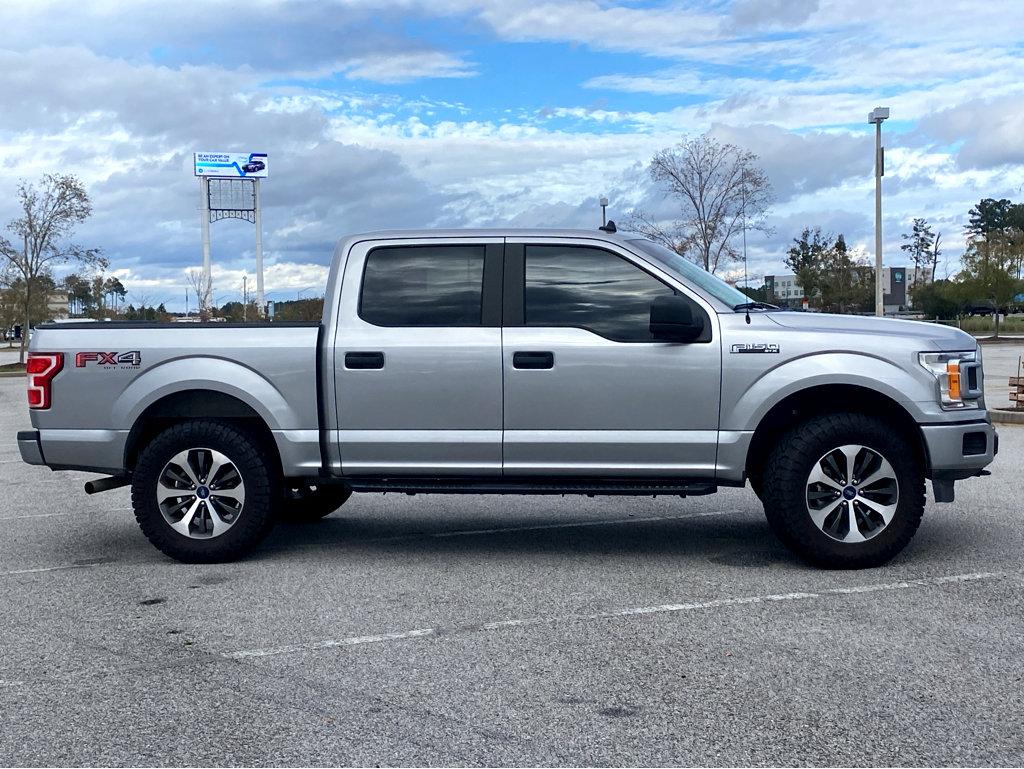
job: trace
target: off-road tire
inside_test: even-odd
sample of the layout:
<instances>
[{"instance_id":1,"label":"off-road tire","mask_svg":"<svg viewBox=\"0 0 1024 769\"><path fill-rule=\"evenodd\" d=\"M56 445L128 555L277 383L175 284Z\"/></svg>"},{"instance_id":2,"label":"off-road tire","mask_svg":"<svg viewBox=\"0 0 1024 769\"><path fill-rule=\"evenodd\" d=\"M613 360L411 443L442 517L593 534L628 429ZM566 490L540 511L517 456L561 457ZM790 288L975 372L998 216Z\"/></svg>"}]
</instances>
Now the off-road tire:
<instances>
[{"instance_id":1,"label":"off-road tire","mask_svg":"<svg viewBox=\"0 0 1024 769\"><path fill-rule=\"evenodd\" d=\"M813 417L793 427L782 436L769 454L762 477L761 496L769 526L782 543L803 559L816 566L829 569L859 569L882 565L902 551L912 539L922 519L925 503L925 479L920 452L890 424L880 418L854 413L840 413ZM898 485L899 494L895 512L890 521L880 532L863 542L841 542L831 537L814 524L807 506L807 484L811 471L826 453L845 444L859 444L879 454L892 466Z\"/></svg>"},{"instance_id":2,"label":"off-road tire","mask_svg":"<svg viewBox=\"0 0 1024 769\"><path fill-rule=\"evenodd\" d=\"M352 495L352 490L338 483L313 487L307 486L296 488L285 486L280 504L280 516L283 521L298 523L309 523L317 521L331 514L343 505Z\"/></svg>"},{"instance_id":3,"label":"off-road tire","mask_svg":"<svg viewBox=\"0 0 1024 769\"><path fill-rule=\"evenodd\" d=\"M258 438L228 422L213 420L194 420L173 425L157 435L140 453L132 478L132 502L136 518L142 531L152 544L169 557L185 563L216 563L236 560L249 554L267 535L275 522L275 506L279 498L279 481L272 463ZM227 456L236 467L244 485L245 499L236 521L225 533L209 539L193 539L174 530L161 513L156 494L160 476L165 466L178 452L197 447L209 448Z\"/></svg>"}]
</instances>

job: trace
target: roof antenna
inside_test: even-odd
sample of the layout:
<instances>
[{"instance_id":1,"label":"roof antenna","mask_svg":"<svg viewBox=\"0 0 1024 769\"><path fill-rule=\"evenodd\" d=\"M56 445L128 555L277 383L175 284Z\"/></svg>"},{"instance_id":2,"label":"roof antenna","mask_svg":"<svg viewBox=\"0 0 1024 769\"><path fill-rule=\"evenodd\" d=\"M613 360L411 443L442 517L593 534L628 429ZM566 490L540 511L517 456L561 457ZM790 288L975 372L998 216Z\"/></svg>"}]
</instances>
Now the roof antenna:
<instances>
[{"instance_id":1,"label":"roof antenna","mask_svg":"<svg viewBox=\"0 0 1024 769\"><path fill-rule=\"evenodd\" d=\"M614 221L608 219L608 222L600 227L598 229L607 233L616 233L617 229Z\"/></svg>"}]
</instances>

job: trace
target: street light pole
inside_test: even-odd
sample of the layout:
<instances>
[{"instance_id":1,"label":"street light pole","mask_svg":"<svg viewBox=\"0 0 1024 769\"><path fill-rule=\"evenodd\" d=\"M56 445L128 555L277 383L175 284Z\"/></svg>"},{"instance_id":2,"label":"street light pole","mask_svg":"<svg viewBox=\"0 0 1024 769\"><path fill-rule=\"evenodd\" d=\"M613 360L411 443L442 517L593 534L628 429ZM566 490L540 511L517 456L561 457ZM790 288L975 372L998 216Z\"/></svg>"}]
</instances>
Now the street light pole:
<instances>
[{"instance_id":1,"label":"street light pole","mask_svg":"<svg viewBox=\"0 0 1024 769\"><path fill-rule=\"evenodd\" d=\"M745 169L741 175L742 207L742 234L743 256L743 267L744 293L747 293L746 289L749 287L748 274L746 229L747 229L746 213L747 197L747 173Z\"/></svg>"},{"instance_id":2,"label":"street light pole","mask_svg":"<svg viewBox=\"0 0 1024 769\"><path fill-rule=\"evenodd\" d=\"M881 126L883 121L889 118L890 110L886 107L877 107L868 115L868 122L875 125L875 241L875 316L884 316L884 296L882 280L883 265L882 254L881 182L881 178L884 174L884 157L881 142Z\"/></svg>"}]
</instances>

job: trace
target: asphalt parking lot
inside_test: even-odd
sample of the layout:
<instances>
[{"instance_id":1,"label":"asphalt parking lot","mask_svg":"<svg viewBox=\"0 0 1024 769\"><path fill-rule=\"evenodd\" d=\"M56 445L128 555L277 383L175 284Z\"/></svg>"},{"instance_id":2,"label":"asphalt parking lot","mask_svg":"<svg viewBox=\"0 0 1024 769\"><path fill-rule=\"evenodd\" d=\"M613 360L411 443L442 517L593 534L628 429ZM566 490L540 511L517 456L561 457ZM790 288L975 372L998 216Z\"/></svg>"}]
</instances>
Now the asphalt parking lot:
<instances>
[{"instance_id":1,"label":"asphalt parking lot","mask_svg":"<svg viewBox=\"0 0 1024 769\"><path fill-rule=\"evenodd\" d=\"M21 379L0 379L0 765L130 764L531 764L665 764L1018 765L1024 761L1024 563L1024 506L1020 501L1024 427L1001 425L1001 451L990 477L960 483L955 505L930 505L915 543L891 565L873 571L821 573L797 562L771 538L755 496L747 489L688 499L361 496L318 525L279 525L255 558L233 565L188 566L169 561L149 545L133 522L126 489L89 497L80 488L89 475L28 467L19 461L13 434L29 425Z\"/></svg>"}]
</instances>

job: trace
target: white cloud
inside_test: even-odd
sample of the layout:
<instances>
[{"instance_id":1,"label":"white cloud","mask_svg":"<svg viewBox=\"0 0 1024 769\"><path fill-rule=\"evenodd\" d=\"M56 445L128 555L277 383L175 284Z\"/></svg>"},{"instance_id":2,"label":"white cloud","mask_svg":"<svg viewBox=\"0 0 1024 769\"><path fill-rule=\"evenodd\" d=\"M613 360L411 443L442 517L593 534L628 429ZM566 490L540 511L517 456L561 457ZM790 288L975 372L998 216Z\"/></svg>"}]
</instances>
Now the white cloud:
<instances>
[{"instance_id":1,"label":"white cloud","mask_svg":"<svg viewBox=\"0 0 1024 769\"><path fill-rule=\"evenodd\" d=\"M978 168L983 169L1024 164L1024 97L1017 95L995 99L975 99L938 112L923 119L919 126L922 133L943 142L961 143L955 154L958 165L963 169Z\"/></svg>"},{"instance_id":2,"label":"white cloud","mask_svg":"<svg viewBox=\"0 0 1024 769\"><path fill-rule=\"evenodd\" d=\"M598 220L597 196L609 194L615 218L636 204L671 217L671 206L648 181L644 165L655 151L703 130L758 152L778 194L775 238L751 243L757 265L777 264L790 238L806 225L842 230L852 242L871 242L871 133L864 116L876 103L892 106L894 119L887 124L886 251L896 255L900 230L917 214L940 223L955 251L963 214L982 195L1019 197L1024 159L1024 66L1014 2L941 4L919 0L739 0L733 3L662 2L651 6L602 0L333 0L321 3L262 0L244 9L227 0L196 2L39 0L0 6L0 191L59 166L84 178L97 205L79 240L102 247L128 281L179 297L183 268L199 263L197 189L187 167L192 150L255 143L273 155L272 175L264 189L268 290L299 290L319 281L336 238L347 232L393 226L513 224L590 227ZM603 53L580 58L570 75L553 67L549 78L486 93L495 63L487 51L511 40L527 55L549 55L554 43ZM214 264L222 282L232 284L253 264L251 224L217 223L213 232ZM10 219L12 199L0 194L0 219ZM433 33L444 24L457 32L453 38ZM428 33L410 33L424 19Z\"/></svg>"},{"instance_id":3,"label":"white cloud","mask_svg":"<svg viewBox=\"0 0 1024 769\"><path fill-rule=\"evenodd\" d=\"M605 51L637 51L647 54L671 55L685 46L699 43L718 36L720 20L716 13L696 11L688 4L673 2L651 8L638 8L587 0L538 1L534 0L494 0L477 4L478 17L486 23L503 39L515 41L551 41L583 44Z\"/></svg>"},{"instance_id":4,"label":"white cloud","mask_svg":"<svg viewBox=\"0 0 1024 769\"><path fill-rule=\"evenodd\" d=\"M354 80L366 80L381 83L405 83L426 78L457 78L472 77L475 73L473 66L454 55L435 51L414 51L412 52L392 53L363 57L352 62L343 68L346 78Z\"/></svg>"},{"instance_id":5,"label":"white cloud","mask_svg":"<svg viewBox=\"0 0 1024 769\"><path fill-rule=\"evenodd\" d=\"M732 22L737 29L745 29L786 27L791 28L805 22L819 7L819 0L734 0L731 11Z\"/></svg>"}]
</instances>

